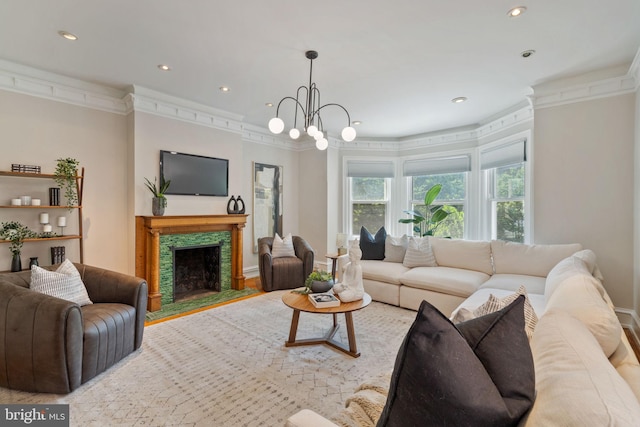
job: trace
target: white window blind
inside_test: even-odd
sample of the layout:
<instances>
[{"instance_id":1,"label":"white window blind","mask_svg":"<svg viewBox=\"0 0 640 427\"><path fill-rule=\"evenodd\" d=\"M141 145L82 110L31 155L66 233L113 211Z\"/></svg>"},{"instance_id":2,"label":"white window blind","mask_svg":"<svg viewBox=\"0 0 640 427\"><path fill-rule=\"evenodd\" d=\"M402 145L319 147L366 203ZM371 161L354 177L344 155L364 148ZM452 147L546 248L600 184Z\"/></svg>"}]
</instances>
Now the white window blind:
<instances>
[{"instance_id":1,"label":"white window blind","mask_svg":"<svg viewBox=\"0 0 640 427\"><path fill-rule=\"evenodd\" d=\"M480 154L480 159L481 169L483 170L512 165L526 161L526 140L520 140L483 151Z\"/></svg>"},{"instance_id":2,"label":"white window blind","mask_svg":"<svg viewBox=\"0 0 640 427\"><path fill-rule=\"evenodd\" d=\"M370 178L394 178L394 163L390 161L347 161L347 177Z\"/></svg>"},{"instance_id":3,"label":"white window blind","mask_svg":"<svg viewBox=\"0 0 640 427\"><path fill-rule=\"evenodd\" d=\"M403 176L414 176L437 175L441 174L466 172L471 170L471 165L470 158L467 154L463 156L459 156L442 158L437 158L414 160L408 160L403 163Z\"/></svg>"}]
</instances>

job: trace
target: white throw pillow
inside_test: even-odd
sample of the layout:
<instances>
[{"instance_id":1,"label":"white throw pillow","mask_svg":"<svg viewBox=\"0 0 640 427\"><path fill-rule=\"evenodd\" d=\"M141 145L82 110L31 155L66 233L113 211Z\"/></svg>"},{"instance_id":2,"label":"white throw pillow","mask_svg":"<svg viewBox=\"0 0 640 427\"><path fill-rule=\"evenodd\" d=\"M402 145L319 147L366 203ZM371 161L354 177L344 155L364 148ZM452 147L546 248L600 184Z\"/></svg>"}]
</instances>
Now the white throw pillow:
<instances>
[{"instance_id":1,"label":"white throw pillow","mask_svg":"<svg viewBox=\"0 0 640 427\"><path fill-rule=\"evenodd\" d=\"M276 232L274 238L272 248L272 258L287 257L296 257L295 252L292 240L292 236L290 232L283 240Z\"/></svg>"},{"instance_id":2,"label":"white throw pillow","mask_svg":"<svg viewBox=\"0 0 640 427\"><path fill-rule=\"evenodd\" d=\"M399 263L403 262L408 245L409 239L406 234L400 237L387 236L385 240L385 256L384 261L389 262L395 262Z\"/></svg>"},{"instance_id":3,"label":"white throw pillow","mask_svg":"<svg viewBox=\"0 0 640 427\"><path fill-rule=\"evenodd\" d=\"M30 288L35 291L66 300L79 304L80 306L92 304L78 270L67 258L55 271L50 271L37 266L32 266Z\"/></svg>"},{"instance_id":4,"label":"white throw pillow","mask_svg":"<svg viewBox=\"0 0 640 427\"><path fill-rule=\"evenodd\" d=\"M462 308L457 312L453 319L453 323L458 323L489 314L504 308L513 302L520 294L525 296L524 310L525 324L525 331L529 339L531 339L537 323L538 318L530 302L525 286L520 286L517 292L502 298L499 298L491 294L486 302L478 307L472 313L469 309Z\"/></svg>"},{"instance_id":5,"label":"white throw pillow","mask_svg":"<svg viewBox=\"0 0 640 427\"><path fill-rule=\"evenodd\" d=\"M421 238L415 238L413 237L409 238L408 246L403 261L403 265L408 268L419 267L436 267L437 265L431 246L429 236Z\"/></svg>"}]
</instances>

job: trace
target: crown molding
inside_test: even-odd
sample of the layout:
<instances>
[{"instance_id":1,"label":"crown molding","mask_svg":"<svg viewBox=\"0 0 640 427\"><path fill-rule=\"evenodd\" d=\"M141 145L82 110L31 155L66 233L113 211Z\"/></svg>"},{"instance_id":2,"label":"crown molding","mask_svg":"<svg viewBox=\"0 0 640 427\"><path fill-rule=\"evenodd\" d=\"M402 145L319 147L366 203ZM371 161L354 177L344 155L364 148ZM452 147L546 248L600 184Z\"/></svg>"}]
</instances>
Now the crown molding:
<instances>
[{"instance_id":1,"label":"crown molding","mask_svg":"<svg viewBox=\"0 0 640 427\"><path fill-rule=\"evenodd\" d=\"M529 96L533 106L537 109L564 105L631 93L635 91L637 86L637 78L629 72L627 75L603 79L581 84L570 85L562 88L534 90L534 94Z\"/></svg>"},{"instance_id":2,"label":"crown molding","mask_svg":"<svg viewBox=\"0 0 640 427\"><path fill-rule=\"evenodd\" d=\"M640 90L640 48L639 48L629 69L629 75L634 77L635 81L635 90L636 92Z\"/></svg>"},{"instance_id":3,"label":"crown molding","mask_svg":"<svg viewBox=\"0 0 640 427\"><path fill-rule=\"evenodd\" d=\"M112 88L90 83L2 60L0 60L0 89L13 92L65 103L118 114L127 114L126 104L123 99L125 93Z\"/></svg>"}]
</instances>

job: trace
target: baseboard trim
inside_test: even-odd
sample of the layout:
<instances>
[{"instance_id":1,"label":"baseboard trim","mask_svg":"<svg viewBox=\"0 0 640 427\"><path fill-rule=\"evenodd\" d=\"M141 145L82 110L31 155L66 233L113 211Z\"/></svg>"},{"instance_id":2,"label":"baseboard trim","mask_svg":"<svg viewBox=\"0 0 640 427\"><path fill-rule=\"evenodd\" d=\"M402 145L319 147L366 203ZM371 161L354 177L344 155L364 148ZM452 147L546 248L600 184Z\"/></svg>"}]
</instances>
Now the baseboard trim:
<instances>
[{"instance_id":1,"label":"baseboard trim","mask_svg":"<svg viewBox=\"0 0 640 427\"><path fill-rule=\"evenodd\" d=\"M638 346L640 347L640 318L634 310L622 308L616 308L615 311L620 322L622 326L628 330L632 336Z\"/></svg>"}]
</instances>

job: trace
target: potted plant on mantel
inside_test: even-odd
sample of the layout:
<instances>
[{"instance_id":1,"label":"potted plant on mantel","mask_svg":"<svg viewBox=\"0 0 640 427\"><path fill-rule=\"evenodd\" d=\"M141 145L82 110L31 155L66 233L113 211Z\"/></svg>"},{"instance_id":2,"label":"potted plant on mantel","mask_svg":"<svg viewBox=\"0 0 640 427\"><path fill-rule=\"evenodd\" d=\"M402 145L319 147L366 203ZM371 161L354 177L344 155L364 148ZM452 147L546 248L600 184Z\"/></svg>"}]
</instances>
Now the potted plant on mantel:
<instances>
[{"instance_id":1,"label":"potted plant on mantel","mask_svg":"<svg viewBox=\"0 0 640 427\"><path fill-rule=\"evenodd\" d=\"M59 158L56 167L54 174L55 176L54 180L60 187L64 189L64 193L69 207L76 206L78 205L77 180L77 169L79 165L79 160L72 158Z\"/></svg>"},{"instance_id":2,"label":"potted plant on mantel","mask_svg":"<svg viewBox=\"0 0 640 427\"><path fill-rule=\"evenodd\" d=\"M11 221L9 222L3 222L0 226L0 238L11 242L9 248L13 255L11 269L12 272L22 271L20 254L24 239L36 237L36 233L32 231L22 224L16 221Z\"/></svg>"},{"instance_id":3,"label":"potted plant on mantel","mask_svg":"<svg viewBox=\"0 0 640 427\"><path fill-rule=\"evenodd\" d=\"M171 180L165 181L163 177L161 177L160 185L159 187L156 185L157 181L155 176L153 183L147 178L145 178L145 185L153 195L152 204L152 212L154 216L160 216L164 215L164 210L167 205L167 200L164 193L166 192L170 184Z\"/></svg>"}]
</instances>

